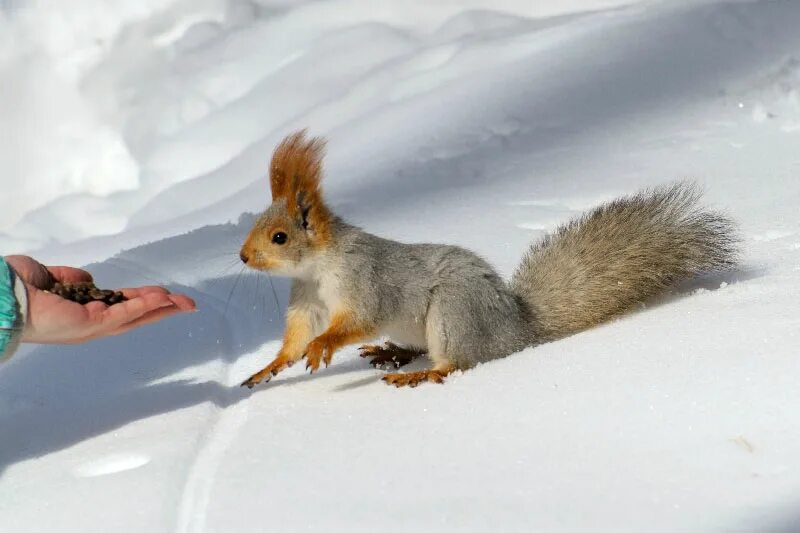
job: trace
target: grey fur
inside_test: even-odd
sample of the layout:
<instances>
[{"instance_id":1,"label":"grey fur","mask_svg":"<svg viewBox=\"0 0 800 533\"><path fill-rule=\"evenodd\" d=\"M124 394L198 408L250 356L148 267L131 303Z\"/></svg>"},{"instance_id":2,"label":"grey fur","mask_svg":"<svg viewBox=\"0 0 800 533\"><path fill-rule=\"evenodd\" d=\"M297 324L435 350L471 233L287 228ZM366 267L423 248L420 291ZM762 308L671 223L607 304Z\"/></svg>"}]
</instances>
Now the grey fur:
<instances>
[{"instance_id":1,"label":"grey fur","mask_svg":"<svg viewBox=\"0 0 800 533\"><path fill-rule=\"evenodd\" d=\"M692 183L682 182L611 201L564 225L531 247L511 280L510 287L527 301L535 318L533 325L539 342L553 340L590 327L631 310L661 293L674 284L702 273L729 269L736 264L738 243L734 223L724 215L703 209L698 205L702 194Z\"/></svg>"},{"instance_id":2,"label":"grey fur","mask_svg":"<svg viewBox=\"0 0 800 533\"><path fill-rule=\"evenodd\" d=\"M472 252L459 247L433 244L405 244L374 236L337 220L334 232L336 257L329 258L323 265L338 264L341 298L355 304L355 313L376 326L377 331L400 343L427 351L435 363L449 361L459 368L469 368L480 362L498 358L522 349L533 341L526 302L513 293L487 262Z\"/></svg>"},{"instance_id":3,"label":"grey fur","mask_svg":"<svg viewBox=\"0 0 800 533\"><path fill-rule=\"evenodd\" d=\"M504 282L484 259L460 247L432 244L405 244L371 235L333 216L328 223L329 243L313 253L306 249L299 226L286 229L302 251L291 246L264 248L281 255L284 274L294 277L289 307L313 315L313 337L325 330L332 312L345 308L378 335L385 335L397 343L427 351L437 368L452 367L463 369L584 329L635 308L676 282L701 272L729 268L736 262L736 242L732 224L725 216L698 209L699 194L691 185L679 184L612 201L565 225L532 246L509 283ZM287 210L280 201L264 214L256 227L278 227Z\"/></svg>"}]
</instances>

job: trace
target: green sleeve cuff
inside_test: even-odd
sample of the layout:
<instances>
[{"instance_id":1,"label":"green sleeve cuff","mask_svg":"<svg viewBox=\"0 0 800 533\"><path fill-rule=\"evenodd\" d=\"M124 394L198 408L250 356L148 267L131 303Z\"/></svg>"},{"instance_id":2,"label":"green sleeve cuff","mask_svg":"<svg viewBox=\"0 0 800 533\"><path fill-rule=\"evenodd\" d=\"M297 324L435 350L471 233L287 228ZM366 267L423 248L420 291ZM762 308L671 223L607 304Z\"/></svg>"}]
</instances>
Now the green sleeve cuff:
<instances>
[{"instance_id":1,"label":"green sleeve cuff","mask_svg":"<svg viewBox=\"0 0 800 533\"><path fill-rule=\"evenodd\" d=\"M0 361L7 359L15 352L20 340L24 325L27 306L27 300L24 286L14 272L2 257L0 257Z\"/></svg>"}]
</instances>

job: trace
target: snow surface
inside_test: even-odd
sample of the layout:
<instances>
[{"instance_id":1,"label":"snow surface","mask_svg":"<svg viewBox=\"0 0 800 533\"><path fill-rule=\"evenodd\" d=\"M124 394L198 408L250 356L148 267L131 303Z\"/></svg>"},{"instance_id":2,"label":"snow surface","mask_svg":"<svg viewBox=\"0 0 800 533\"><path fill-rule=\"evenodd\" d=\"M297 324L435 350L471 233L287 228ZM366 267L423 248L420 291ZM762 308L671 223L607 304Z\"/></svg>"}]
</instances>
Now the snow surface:
<instances>
[{"instance_id":1,"label":"snow surface","mask_svg":"<svg viewBox=\"0 0 800 533\"><path fill-rule=\"evenodd\" d=\"M0 176L0 241L3 253L26 251L53 263L88 264L102 286L163 283L196 297L202 312L161 323L122 337L71 347L28 347L0 369L0 532L447 531L800 532L800 386L800 314L800 3L796 0L626 2L612 0L394 1L145 0L0 1ZM531 239L600 201L677 178L693 177L706 187L708 201L740 220L745 249L743 265L733 273L696 280L643 310L611 324L452 376L445 385L399 390L387 387L351 346L337 354L332 367L310 377L296 367L252 392L236 385L276 354L289 284L273 279L278 305L266 276L242 274L235 254L255 214L269 202L265 171L272 148L286 133L304 125L330 139L326 191L338 213L378 234L403 240L459 243L480 252L508 276Z\"/></svg>"}]
</instances>

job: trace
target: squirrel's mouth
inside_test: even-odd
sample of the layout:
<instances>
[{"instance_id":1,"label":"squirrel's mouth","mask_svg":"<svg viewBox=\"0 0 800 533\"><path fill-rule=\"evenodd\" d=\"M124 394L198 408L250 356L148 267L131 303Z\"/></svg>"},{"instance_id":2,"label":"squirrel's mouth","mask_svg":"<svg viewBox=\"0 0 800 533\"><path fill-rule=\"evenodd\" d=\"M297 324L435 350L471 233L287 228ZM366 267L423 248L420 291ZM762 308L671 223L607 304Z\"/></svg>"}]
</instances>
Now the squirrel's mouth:
<instances>
[{"instance_id":1,"label":"squirrel's mouth","mask_svg":"<svg viewBox=\"0 0 800 533\"><path fill-rule=\"evenodd\" d=\"M253 269L263 271L278 271L282 269L284 265L280 262L269 258L259 257L257 256L245 262L246 266Z\"/></svg>"},{"instance_id":2,"label":"squirrel's mouth","mask_svg":"<svg viewBox=\"0 0 800 533\"><path fill-rule=\"evenodd\" d=\"M282 265L281 262L267 256L256 249L247 242L241 248L239 255L242 262L248 267L257 270L262 270L267 271L279 269Z\"/></svg>"},{"instance_id":3,"label":"squirrel's mouth","mask_svg":"<svg viewBox=\"0 0 800 533\"><path fill-rule=\"evenodd\" d=\"M259 271L280 276L293 278L304 277L305 273L298 265L289 261L282 261L277 259L266 257L260 257L256 256L245 263L246 267Z\"/></svg>"}]
</instances>

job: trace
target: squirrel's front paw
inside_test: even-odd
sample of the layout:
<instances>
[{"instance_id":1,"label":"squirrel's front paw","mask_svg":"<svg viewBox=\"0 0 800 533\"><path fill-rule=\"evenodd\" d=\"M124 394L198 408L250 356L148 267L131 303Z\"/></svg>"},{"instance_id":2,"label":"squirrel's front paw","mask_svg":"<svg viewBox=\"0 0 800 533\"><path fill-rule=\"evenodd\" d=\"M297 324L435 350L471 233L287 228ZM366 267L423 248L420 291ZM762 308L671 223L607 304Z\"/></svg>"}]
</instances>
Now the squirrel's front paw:
<instances>
[{"instance_id":1,"label":"squirrel's front paw","mask_svg":"<svg viewBox=\"0 0 800 533\"><path fill-rule=\"evenodd\" d=\"M267 382L274 376L283 370L292 366L294 360L279 356L260 371L252 375L248 379L241 383L241 386L245 386L252 389L254 386L262 381Z\"/></svg>"},{"instance_id":2,"label":"squirrel's front paw","mask_svg":"<svg viewBox=\"0 0 800 533\"><path fill-rule=\"evenodd\" d=\"M324 362L326 367L331 364L334 348L323 341L313 340L307 347L305 355L306 361L306 369L310 369L310 373L313 373L319 369L320 363L322 360Z\"/></svg>"}]
</instances>

